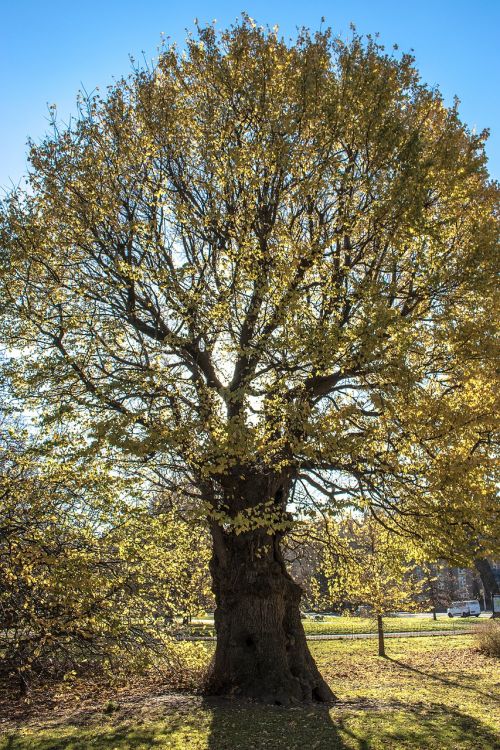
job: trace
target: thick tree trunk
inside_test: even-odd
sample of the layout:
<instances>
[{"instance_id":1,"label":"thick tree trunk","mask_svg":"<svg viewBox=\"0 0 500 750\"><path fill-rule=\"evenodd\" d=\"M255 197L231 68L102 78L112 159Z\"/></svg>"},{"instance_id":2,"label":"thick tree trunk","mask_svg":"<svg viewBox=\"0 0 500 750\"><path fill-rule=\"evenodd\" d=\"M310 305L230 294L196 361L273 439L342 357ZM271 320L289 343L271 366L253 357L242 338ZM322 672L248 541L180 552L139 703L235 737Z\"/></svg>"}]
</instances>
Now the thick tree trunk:
<instances>
[{"instance_id":1,"label":"thick tree trunk","mask_svg":"<svg viewBox=\"0 0 500 750\"><path fill-rule=\"evenodd\" d=\"M383 624L383 620L381 615L377 615L377 620L378 642L378 654L381 658L386 656L385 650L385 646Z\"/></svg>"},{"instance_id":2,"label":"thick tree trunk","mask_svg":"<svg viewBox=\"0 0 500 750\"><path fill-rule=\"evenodd\" d=\"M299 609L301 590L286 571L277 536L271 536L261 529L238 534L225 532L219 525L212 529L214 548L211 569L216 600L215 622L217 643L208 686L211 693L246 697L269 703L287 705L299 702L334 700L334 695L320 674L308 649Z\"/></svg>"}]
</instances>

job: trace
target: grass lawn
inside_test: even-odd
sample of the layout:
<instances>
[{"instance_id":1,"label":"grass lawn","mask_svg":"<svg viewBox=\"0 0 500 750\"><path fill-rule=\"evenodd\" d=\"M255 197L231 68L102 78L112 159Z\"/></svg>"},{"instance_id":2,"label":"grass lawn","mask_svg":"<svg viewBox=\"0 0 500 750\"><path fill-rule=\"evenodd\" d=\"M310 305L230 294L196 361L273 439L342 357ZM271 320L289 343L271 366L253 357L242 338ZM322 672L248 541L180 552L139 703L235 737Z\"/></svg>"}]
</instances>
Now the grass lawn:
<instances>
[{"instance_id":1,"label":"grass lawn","mask_svg":"<svg viewBox=\"0 0 500 750\"><path fill-rule=\"evenodd\" d=\"M433 620L432 616L420 617L384 617L384 628L386 632L409 632L435 630L453 631L476 626L483 621L476 617L458 618L450 618L445 615L440 615L437 620ZM321 622L310 619L303 620L304 629L307 635L350 635L360 633L376 632L376 620L368 617L326 617ZM212 623L198 623L194 621L186 631L193 635L214 636L214 631Z\"/></svg>"},{"instance_id":2,"label":"grass lawn","mask_svg":"<svg viewBox=\"0 0 500 750\"><path fill-rule=\"evenodd\" d=\"M385 632L407 632L441 630L452 631L476 626L481 620L475 617L461 618L450 618L445 615L433 620L432 616L424 617L383 617ZM362 617L337 617L335 618L327 618L323 621L303 620L305 632L309 635L319 634L351 634L375 632L377 628L375 619Z\"/></svg>"},{"instance_id":3,"label":"grass lawn","mask_svg":"<svg viewBox=\"0 0 500 750\"><path fill-rule=\"evenodd\" d=\"M377 658L373 641L335 641L311 643L311 648L322 672L331 684L339 700L330 707L305 707L286 709L184 695L165 695L160 691L122 691L116 693L112 714L104 697L89 709L54 710L43 715L35 710L21 727L6 723L0 750L145 750L151 748L178 750L411 750L498 750L500 733L500 675L497 661L475 652L472 636L395 639L387 643L388 659Z\"/></svg>"}]
</instances>

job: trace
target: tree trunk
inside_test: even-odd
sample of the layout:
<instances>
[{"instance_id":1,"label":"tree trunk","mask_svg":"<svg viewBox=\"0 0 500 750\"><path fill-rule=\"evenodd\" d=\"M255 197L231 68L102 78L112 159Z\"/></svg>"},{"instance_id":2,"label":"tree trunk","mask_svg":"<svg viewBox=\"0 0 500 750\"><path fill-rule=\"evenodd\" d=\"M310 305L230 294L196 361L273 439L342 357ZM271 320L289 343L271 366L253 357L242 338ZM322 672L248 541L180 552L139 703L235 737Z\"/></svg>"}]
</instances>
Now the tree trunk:
<instances>
[{"instance_id":1,"label":"tree trunk","mask_svg":"<svg viewBox=\"0 0 500 750\"><path fill-rule=\"evenodd\" d=\"M496 594L500 594L500 588L497 582L489 561L485 558L477 558L474 562L481 579L485 593L485 597L488 605L493 609L493 596ZM494 611L493 616L496 617L500 617L500 612L496 613Z\"/></svg>"},{"instance_id":2,"label":"tree trunk","mask_svg":"<svg viewBox=\"0 0 500 750\"><path fill-rule=\"evenodd\" d=\"M377 620L378 642L378 654L381 658L386 656L385 650L385 646L383 624L383 620L381 615L377 615Z\"/></svg>"},{"instance_id":3,"label":"tree trunk","mask_svg":"<svg viewBox=\"0 0 500 750\"><path fill-rule=\"evenodd\" d=\"M212 526L212 533L214 544L211 568L216 605L215 620L217 643L208 684L209 691L214 694L235 695L281 705L288 705L301 702L334 700L334 695L320 674L308 649L299 609L301 590L287 572L279 546L279 535L271 536L261 529L246 532L238 535L225 531L219 526Z\"/></svg>"},{"instance_id":4,"label":"tree trunk","mask_svg":"<svg viewBox=\"0 0 500 750\"><path fill-rule=\"evenodd\" d=\"M437 615L435 607L434 609L433 607L432 612L433 620L436 621L437 619Z\"/></svg>"}]
</instances>

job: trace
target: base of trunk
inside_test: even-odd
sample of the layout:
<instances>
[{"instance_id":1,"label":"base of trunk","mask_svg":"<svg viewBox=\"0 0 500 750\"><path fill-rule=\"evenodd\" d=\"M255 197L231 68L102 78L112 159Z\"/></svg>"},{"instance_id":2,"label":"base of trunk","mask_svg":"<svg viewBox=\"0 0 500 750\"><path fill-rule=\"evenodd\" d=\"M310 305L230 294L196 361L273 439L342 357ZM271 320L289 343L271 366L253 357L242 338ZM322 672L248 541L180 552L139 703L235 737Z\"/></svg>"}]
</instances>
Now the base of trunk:
<instances>
[{"instance_id":1,"label":"base of trunk","mask_svg":"<svg viewBox=\"0 0 500 750\"><path fill-rule=\"evenodd\" d=\"M288 574L271 538L261 534L250 533L225 539L223 565L216 554L211 563L217 605L215 620L217 639L216 650L207 685L209 694L237 696L285 706L302 702L326 702L336 700L334 695L322 677L308 649L299 609L301 590Z\"/></svg>"},{"instance_id":2,"label":"base of trunk","mask_svg":"<svg viewBox=\"0 0 500 750\"><path fill-rule=\"evenodd\" d=\"M296 643L287 650L287 657L283 659L283 648L274 649L270 644L277 639L264 640L260 644L252 641L248 636L245 643L240 646L233 643L229 652L216 654L212 666L207 683L207 692L211 695L223 695L250 699L265 703L286 706L302 703L321 702L332 702L337 699L320 674L306 646L298 648ZM225 649L218 647L220 653Z\"/></svg>"},{"instance_id":3,"label":"base of trunk","mask_svg":"<svg viewBox=\"0 0 500 750\"><path fill-rule=\"evenodd\" d=\"M377 620L378 645L378 657L386 657L385 649L385 645L383 625L383 620L381 615L377 615Z\"/></svg>"}]
</instances>

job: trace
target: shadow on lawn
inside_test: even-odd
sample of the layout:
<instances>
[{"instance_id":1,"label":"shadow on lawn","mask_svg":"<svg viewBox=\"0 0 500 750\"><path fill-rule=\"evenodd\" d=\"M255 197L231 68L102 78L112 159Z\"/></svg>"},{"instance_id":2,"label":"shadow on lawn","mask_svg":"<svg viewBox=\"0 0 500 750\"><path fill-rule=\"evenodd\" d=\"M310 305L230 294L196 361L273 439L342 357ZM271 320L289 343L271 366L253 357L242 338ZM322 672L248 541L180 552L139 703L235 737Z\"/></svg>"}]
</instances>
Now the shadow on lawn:
<instances>
[{"instance_id":1,"label":"shadow on lawn","mask_svg":"<svg viewBox=\"0 0 500 750\"><path fill-rule=\"evenodd\" d=\"M353 702L331 708L321 707L282 708L207 699L197 710L177 713L164 719L142 723L132 720L116 725L75 726L70 724L53 732L49 730L35 734L16 733L0 740L0 750L118 750L145 750L149 748L180 750L301 750L308 748L327 750L367 750L394 749L421 750L428 747L438 747L442 750L498 750L497 737L490 728L475 718L443 704L416 704L394 701L369 708Z\"/></svg>"},{"instance_id":2,"label":"shadow on lawn","mask_svg":"<svg viewBox=\"0 0 500 750\"><path fill-rule=\"evenodd\" d=\"M433 673L424 671L411 666L399 660L386 656L386 660L391 662L406 670L428 679L431 679L451 687L457 687L461 689L473 692L492 701L500 703L499 699L492 695L480 690L473 686L466 684L465 680L462 682L449 679Z\"/></svg>"},{"instance_id":3,"label":"shadow on lawn","mask_svg":"<svg viewBox=\"0 0 500 750\"><path fill-rule=\"evenodd\" d=\"M353 721L352 718L339 718L338 727L343 738L351 737L353 741L348 747L357 750L387 749L394 750L422 750L426 748L439 748L439 750L500 750L497 734L480 720L444 704L424 705L392 702L389 707Z\"/></svg>"},{"instance_id":4,"label":"shadow on lawn","mask_svg":"<svg viewBox=\"0 0 500 750\"><path fill-rule=\"evenodd\" d=\"M212 714L207 750L285 750L303 750L307 748L321 748L321 750L347 750L348 746L343 741L336 723L331 719L329 706L312 706L296 708L288 708L239 704L233 705L228 700L226 705L221 701L217 706L207 699L206 706ZM368 750L368 746L359 745L359 750Z\"/></svg>"},{"instance_id":5,"label":"shadow on lawn","mask_svg":"<svg viewBox=\"0 0 500 750\"><path fill-rule=\"evenodd\" d=\"M371 708L353 703L343 706L341 702L332 708L317 706L287 709L276 707L237 706L212 705L207 700L206 707L212 715L207 750L303 750L308 747L324 750L371 750L375 748L423 750L423 748L438 747L442 750L500 750L497 737L493 731L479 720L450 706L439 704L430 705L402 703L381 704Z\"/></svg>"},{"instance_id":6,"label":"shadow on lawn","mask_svg":"<svg viewBox=\"0 0 500 750\"><path fill-rule=\"evenodd\" d=\"M116 726L89 728L69 726L56 733L50 732L34 735L13 734L9 737L0 739L0 750L106 750L145 750L151 748L181 750L301 750L305 748L320 748L324 750L347 750L353 745L345 745L334 722L330 718L328 707L315 707L287 709L240 703L229 701L225 704L221 701L216 704L210 699L202 706L205 720L194 713L181 715L148 725L123 724ZM359 750L368 750L369 745L359 743Z\"/></svg>"}]
</instances>

